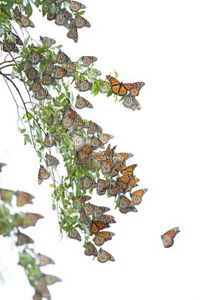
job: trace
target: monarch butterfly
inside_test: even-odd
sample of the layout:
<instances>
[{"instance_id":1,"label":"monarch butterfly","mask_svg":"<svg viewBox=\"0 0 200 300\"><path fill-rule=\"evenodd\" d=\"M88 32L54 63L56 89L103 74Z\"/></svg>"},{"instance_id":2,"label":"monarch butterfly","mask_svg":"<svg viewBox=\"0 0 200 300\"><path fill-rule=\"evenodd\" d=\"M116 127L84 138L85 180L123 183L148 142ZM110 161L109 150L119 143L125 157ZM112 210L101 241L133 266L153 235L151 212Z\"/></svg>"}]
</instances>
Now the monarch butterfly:
<instances>
[{"instance_id":1,"label":"monarch butterfly","mask_svg":"<svg viewBox=\"0 0 200 300\"><path fill-rule=\"evenodd\" d=\"M121 196L120 199L119 207L119 211L124 214L125 214L129 212L137 212L137 210L131 201L132 200L130 200L125 196Z\"/></svg>"},{"instance_id":2,"label":"monarch butterfly","mask_svg":"<svg viewBox=\"0 0 200 300\"><path fill-rule=\"evenodd\" d=\"M90 242L89 242L85 245L85 249L84 254L88 256L92 256L90 255L97 256L98 254L98 252L95 246Z\"/></svg>"},{"instance_id":3,"label":"monarch butterfly","mask_svg":"<svg viewBox=\"0 0 200 300\"><path fill-rule=\"evenodd\" d=\"M88 80L82 80L76 79L75 81L76 87L78 90L83 92L86 91L91 90L92 86L92 82L91 84Z\"/></svg>"},{"instance_id":4,"label":"monarch butterfly","mask_svg":"<svg viewBox=\"0 0 200 300\"><path fill-rule=\"evenodd\" d=\"M66 76L68 77L73 76L73 75L76 70L76 63L74 62L70 62L68 63L67 63L65 67L66 67L66 71L67 75Z\"/></svg>"},{"instance_id":5,"label":"monarch butterfly","mask_svg":"<svg viewBox=\"0 0 200 300\"><path fill-rule=\"evenodd\" d=\"M75 1L71 1L70 4L70 5L69 7L71 11L76 12L77 12L82 9L84 9L87 7L85 5L79 2Z\"/></svg>"},{"instance_id":6,"label":"monarch butterfly","mask_svg":"<svg viewBox=\"0 0 200 300\"><path fill-rule=\"evenodd\" d=\"M75 20L76 27L79 28L87 27L91 27L91 25L88 20L87 20L81 16L77 16Z\"/></svg>"},{"instance_id":7,"label":"monarch butterfly","mask_svg":"<svg viewBox=\"0 0 200 300\"><path fill-rule=\"evenodd\" d=\"M137 190L130 194L131 200L132 198L132 202L134 205L138 205L142 202L142 198L144 194L149 190L145 188L143 189L141 189Z\"/></svg>"},{"instance_id":8,"label":"monarch butterfly","mask_svg":"<svg viewBox=\"0 0 200 300\"><path fill-rule=\"evenodd\" d=\"M96 234L93 240L95 245L97 246L101 246L107 241L112 239L112 238L115 234L113 232L107 231L100 231L100 232Z\"/></svg>"},{"instance_id":9,"label":"monarch butterfly","mask_svg":"<svg viewBox=\"0 0 200 300\"><path fill-rule=\"evenodd\" d=\"M103 155L104 155L108 158L113 158L113 157L115 153L116 146L115 145L112 149L111 146L110 144L109 144L106 149L107 150L103 151Z\"/></svg>"},{"instance_id":10,"label":"monarch butterfly","mask_svg":"<svg viewBox=\"0 0 200 300\"><path fill-rule=\"evenodd\" d=\"M46 180L50 177L50 173L46 168L45 170L44 166L40 165L39 171L38 174L38 184L40 184L45 180Z\"/></svg>"},{"instance_id":11,"label":"monarch butterfly","mask_svg":"<svg viewBox=\"0 0 200 300\"><path fill-rule=\"evenodd\" d=\"M67 71L63 68L59 67L55 67L53 70L55 80L56 79L61 79L66 76L67 76Z\"/></svg>"},{"instance_id":12,"label":"monarch butterfly","mask_svg":"<svg viewBox=\"0 0 200 300\"><path fill-rule=\"evenodd\" d=\"M180 232L179 227L174 227L176 228L173 228L166 232L162 235L161 236L161 237L163 244L164 247L167 248L171 247L174 243L174 239L176 235Z\"/></svg>"},{"instance_id":13,"label":"monarch butterfly","mask_svg":"<svg viewBox=\"0 0 200 300\"><path fill-rule=\"evenodd\" d=\"M133 164L133 165L128 166L120 170L120 171L122 174L123 175L130 178L133 177L133 173L135 169L137 166L137 164Z\"/></svg>"},{"instance_id":14,"label":"monarch butterfly","mask_svg":"<svg viewBox=\"0 0 200 300\"><path fill-rule=\"evenodd\" d=\"M81 66L86 67L90 66L90 64L91 64L96 61L97 61L97 58L94 56L82 56L80 59L81 62Z\"/></svg>"},{"instance_id":15,"label":"monarch butterfly","mask_svg":"<svg viewBox=\"0 0 200 300\"><path fill-rule=\"evenodd\" d=\"M40 36L40 40L43 44L45 47L49 48L54 44L56 43L56 40L45 36Z\"/></svg>"},{"instance_id":16,"label":"monarch butterfly","mask_svg":"<svg viewBox=\"0 0 200 300\"><path fill-rule=\"evenodd\" d=\"M127 95L123 102L123 105L127 108L132 109L134 112L136 109L139 110L141 109L141 107L139 103L135 97L131 95Z\"/></svg>"},{"instance_id":17,"label":"monarch butterfly","mask_svg":"<svg viewBox=\"0 0 200 300\"><path fill-rule=\"evenodd\" d=\"M19 231L18 232L16 235L17 237L17 241L14 243L18 246L21 246L25 244L29 244L29 243L33 244L34 242L30 237L24 234Z\"/></svg>"},{"instance_id":18,"label":"monarch butterfly","mask_svg":"<svg viewBox=\"0 0 200 300\"><path fill-rule=\"evenodd\" d=\"M49 264L55 264L55 263L52 259L47 256L40 253L39 254L38 252L37 257L39 261L39 266L45 266Z\"/></svg>"},{"instance_id":19,"label":"monarch butterfly","mask_svg":"<svg viewBox=\"0 0 200 300\"><path fill-rule=\"evenodd\" d=\"M42 86L40 82L38 81L34 81L31 86L31 89L33 92L37 92L42 89Z\"/></svg>"},{"instance_id":20,"label":"monarch butterfly","mask_svg":"<svg viewBox=\"0 0 200 300\"><path fill-rule=\"evenodd\" d=\"M71 134L71 138L74 148L75 151L80 151L82 147L86 144L86 140L85 138L78 135L73 134L72 136Z\"/></svg>"},{"instance_id":21,"label":"monarch butterfly","mask_svg":"<svg viewBox=\"0 0 200 300\"><path fill-rule=\"evenodd\" d=\"M99 140L103 143L101 144L105 144L111 139L115 137L109 134L102 133L101 135L100 133Z\"/></svg>"},{"instance_id":22,"label":"monarch butterfly","mask_svg":"<svg viewBox=\"0 0 200 300\"><path fill-rule=\"evenodd\" d=\"M83 195L78 198L74 199L74 202L78 202L82 204L90 200L91 198L92 197L87 195Z\"/></svg>"},{"instance_id":23,"label":"monarch butterfly","mask_svg":"<svg viewBox=\"0 0 200 300\"><path fill-rule=\"evenodd\" d=\"M35 99L40 100L48 99L52 99L51 95L48 93L48 91L43 88L41 89L34 94Z\"/></svg>"},{"instance_id":24,"label":"monarch butterfly","mask_svg":"<svg viewBox=\"0 0 200 300\"><path fill-rule=\"evenodd\" d=\"M27 28L25 27L30 27L34 28L35 26L33 22L27 17L23 15L21 15L19 19L19 23L20 23L22 27Z\"/></svg>"},{"instance_id":25,"label":"monarch butterfly","mask_svg":"<svg viewBox=\"0 0 200 300\"><path fill-rule=\"evenodd\" d=\"M143 82L135 82L134 84L133 82L133 87L130 91L131 96L134 97L140 95L139 94L140 89L146 84ZM134 100L134 99L133 97L133 102Z\"/></svg>"},{"instance_id":26,"label":"monarch butterfly","mask_svg":"<svg viewBox=\"0 0 200 300\"><path fill-rule=\"evenodd\" d=\"M93 105L87 100L79 95L78 95L76 99L75 106L76 108L81 109L85 108L85 107L89 108L93 108Z\"/></svg>"},{"instance_id":27,"label":"monarch butterfly","mask_svg":"<svg viewBox=\"0 0 200 300\"><path fill-rule=\"evenodd\" d=\"M55 24L59 26L64 26L68 23L68 19L65 14L63 10L60 11L59 10L55 16Z\"/></svg>"},{"instance_id":28,"label":"monarch butterfly","mask_svg":"<svg viewBox=\"0 0 200 300\"><path fill-rule=\"evenodd\" d=\"M34 300L41 300L43 297L47 299L51 299L51 296L49 290L48 290L46 282L44 278L40 278L36 284L35 289Z\"/></svg>"},{"instance_id":29,"label":"monarch butterfly","mask_svg":"<svg viewBox=\"0 0 200 300\"><path fill-rule=\"evenodd\" d=\"M109 224L106 223L101 221L92 221L91 225L90 226L90 232L93 234L95 234L99 232L100 230L110 227Z\"/></svg>"},{"instance_id":30,"label":"monarch butterfly","mask_svg":"<svg viewBox=\"0 0 200 300\"><path fill-rule=\"evenodd\" d=\"M109 188L108 190L108 194L111 196L117 196L115 195L119 194L123 192L123 190L121 186L117 184L111 183Z\"/></svg>"},{"instance_id":31,"label":"monarch butterfly","mask_svg":"<svg viewBox=\"0 0 200 300\"><path fill-rule=\"evenodd\" d=\"M44 146L47 147L51 147L57 144L56 143L56 142L54 138L53 138L47 133L46 135L45 133Z\"/></svg>"},{"instance_id":32,"label":"monarch butterfly","mask_svg":"<svg viewBox=\"0 0 200 300\"><path fill-rule=\"evenodd\" d=\"M32 64L36 65L37 64L41 61L42 57L42 55L38 52L36 51L32 51L31 54L30 60Z\"/></svg>"},{"instance_id":33,"label":"monarch butterfly","mask_svg":"<svg viewBox=\"0 0 200 300\"><path fill-rule=\"evenodd\" d=\"M106 180L100 179L98 179L97 184L97 188L96 190L98 195L103 195L105 194L107 189L109 188L110 184L110 182Z\"/></svg>"},{"instance_id":34,"label":"monarch butterfly","mask_svg":"<svg viewBox=\"0 0 200 300\"><path fill-rule=\"evenodd\" d=\"M63 51L59 50L56 57L56 62L60 64L65 64L71 62L71 60Z\"/></svg>"},{"instance_id":35,"label":"monarch butterfly","mask_svg":"<svg viewBox=\"0 0 200 300\"><path fill-rule=\"evenodd\" d=\"M120 96L124 96L135 86L131 83L124 83L120 82L115 78L109 75L106 76L106 77L108 80L110 84L112 92Z\"/></svg>"},{"instance_id":36,"label":"monarch butterfly","mask_svg":"<svg viewBox=\"0 0 200 300\"><path fill-rule=\"evenodd\" d=\"M78 42L78 34L77 27L75 26L71 28L67 34L67 37L74 40L74 42Z\"/></svg>"},{"instance_id":37,"label":"monarch butterfly","mask_svg":"<svg viewBox=\"0 0 200 300\"><path fill-rule=\"evenodd\" d=\"M20 207L26 204L33 204L32 200L34 199L34 196L26 192L21 191L17 191L16 194L16 205Z\"/></svg>"},{"instance_id":38,"label":"monarch butterfly","mask_svg":"<svg viewBox=\"0 0 200 300\"><path fill-rule=\"evenodd\" d=\"M42 76L42 84L45 85L51 85L55 83L55 79L50 75L48 73L44 73Z\"/></svg>"},{"instance_id":39,"label":"monarch butterfly","mask_svg":"<svg viewBox=\"0 0 200 300\"><path fill-rule=\"evenodd\" d=\"M130 192L134 187L138 186L139 179L135 177L133 177L133 179L132 177L128 183L128 185L125 189L124 192Z\"/></svg>"},{"instance_id":40,"label":"monarch butterfly","mask_svg":"<svg viewBox=\"0 0 200 300\"><path fill-rule=\"evenodd\" d=\"M95 160L99 162L104 161L106 160L106 156L98 152L94 152L93 151L92 156Z\"/></svg>"},{"instance_id":41,"label":"monarch butterfly","mask_svg":"<svg viewBox=\"0 0 200 300\"><path fill-rule=\"evenodd\" d=\"M79 232L75 229L72 230L68 232L68 237L72 239L74 239L80 241L81 241L81 236Z\"/></svg>"},{"instance_id":42,"label":"monarch butterfly","mask_svg":"<svg viewBox=\"0 0 200 300\"><path fill-rule=\"evenodd\" d=\"M31 67L26 70L26 75L29 80L38 80L40 79L40 75L38 71L33 67Z\"/></svg>"},{"instance_id":43,"label":"monarch butterfly","mask_svg":"<svg viewBox=\"0 0 200 300\"><path fill-rule=\"evenodd\" d=\"M54 68L54 64L50 63L47 63L46 66L45 72L47 73L51 73L50 74L54 71L55 66Z\"/></svg>"},{"instance_id":44,"label":"monarch butterfly","mask_svg":"<svg viewBox=\"0 0 200 300\"><path fill-rule=\"evenodd\" d=\"M86 175L84 175L80 180L80 188L84 190L96 187L96 182L90 177Z\"/></svg>"},{"instance_id":45,"label":"monarch butterfly","mask_svg":"<svg viewBox=\"0 0 200 300\"><path fill-rule=\"evenodd\" d=\"M115 219L112 215L106 214L102 214L104 215L100 216L99 220L107 224L114 223L116 223Z\"/></svg>"},{"instance_id":46,"label":"monarch butterfly","mask_svg":"<svg viewBox=\"0 0 200 300\"><path fill-rule=\"evenodd\" d=\"M93 214L94 219L98 219L99 218L106 212L110 210L110 209L109 207L101 206L95 206L95 208Z\"/></svg>"},{"instance_id":47,"label":"monarch butterfly","mask_svg":"<svg viewBox=\"0 0 200 300\"><path fill-rule=\"evenodd\" d=\"M92 136L90 142L92 146L96 149L102 146L102 144L100 140L98 140L100 139L94 136Z\"/></svg>"},{"instance_id":48,"label":"monarch butterfly","mask_svg":"<svg viewBox=\"0 0 200 300\"><path fill-rule=\"evenodd\" d=\"M91 222L90 218L86 216L86 215L83 209L80 211L80 215L79 218L80 222L84 224L89 228L90 228Z\"/></svg>"},{"instance_id":49,"label":"monarch butterfly","mask_svg":"<svg viewBox=\"0 0 200 300\"><path fill-rule=\"evenodd\" d=\"M111 170L113 164L113 160L111 159L107 159L105 160L100 163L100 167L101 171L104 175L108 174L112 171Z\"/></svg>"},{"instance_id":50,"label":"monarch butterfly","mask_svg":"<svg viewBox=\"0 0 200 300\"><path fill-rule=\"evenodd\" d=\"M47 20L51 21L55 19L56 15L56 13L51 13L53 12L49 11L47 13Z\"/></svg>"},{"instance_id":51,"label":"monarch butterfly","mask_svg":"<svg viewBox=\"0 0 200 300\"><path fill-rule=\"evenodd\" d=\"M19 36L12 32L12 36L13 36L17 45L22 46L23 46L23 43Z\"/></svg>"},{"instance_id":52,"label":"monarch butterfly","mask_svg":"<svg viewBox=\"0 0 200 300\"><path fill-rule=\"evenodd\" d=\"M88 134L93 134L97 132L98 133L102 133L102 129L97 123L90 121L89 123L89 127L87 131Z\"/></svg>"},{"instance_id":53,"label":"monarch butterfly","mask_svg":"<svg viewBox=\"0 0 200 300\"><path fill-rule=\"evenodd\" d=\"M40 292L36 290L34 295L33 296L33 300L42 300L42 296L43 297L41 293ZM50 299L50 298L49 297L49 299Z\"/></svg>"},{"instance_id":54,"label":"monarch butterfly","mask_svg":"<svg viewBox=\"0 0 200 300\"><path fill-rule=\"evenodd\" d=\"M19 219L16 219L15 225L18 226L23 227L21 228L26 228L30 226L35 226L35 224L36 224L38 220L44 218L42 215L35 213L26 213L22 215L20 215Z\"/></svg>"},{"instance_id":55,"label":"monarch butterfly","mask_svg":"<svg viewBox=\"0 0 200 300\"><path fill-rule=\"evenodd\" d=\"M116 160L125 161L130 158L134 156L132 153L120 152L122 153L117 153L116 156Z\"/></svg>"},{"instance_id":56,"label":"monarch butterfly","mask_svg":"<svg viewBox=\"0 0 200 300\"><path fill-rule=\"evenodd\" d=\"M19 51L19 50L15 43L11 41L7 40L3 42L3 51L6 52L11 52L18 53Z\"/></svg>"},{"instance_id":57,"label":"monarch butterfly","mask_svg":"<svg viewBox=\"0 0 200 300\"><path fill-rule=\"evenodd\" d=\"M46 153L45 157L46 161L46 165L49 167L53 166L57 166L59 164L59 160L55 157L51 155Z\"/></svg>"},{"instance_id":58,"label":"monarch butterfly","mask_svg":"<svg viewBox=\"0 0 200 300\"><path fill-rule=\"evenodd\" d=\"M115 261L114 257L108 252L104 250L101 248L100 248L98 253L98 257L97 258L99 262L104 263L108 261Z\"/></svg>"},{"instance_id":59,"label":"monarch butterfly","mask_svg":"<svg viewBox=\"0 0 200 300\"><path fill-rule=\"evenodd\" d=\"M50 285L54 284L58 282L59 282L63 281L58 277L50 274L42 274L39 280L41 280L41 279L45 281L46 285Z\"/></svg>"},{"instance_id":60,"label":"monarch butterfly","mask_svg":"<svg viewBox=\"0 0 200 300\"><path fill-rule=\"evenodd\" d=\"M113 177L117 176L120 170L125 167L125 162L123 161L119 161L114 159L113 164L113 166L109 175Z\"/></svg>"},{"instance_id":61,"label":"monarch butterfly","mask_svg":"<svg viewBox=\"0 0 200 300\"><path fill-rule=\"evenodd\" d=\"M80 150L76 153L78 153L78 157L80 160L89 159L87 158L91 157L92 152L94 149L94 147L90 145L86 145L82 146Z\"/></svg>"},{"instance_id":62,"label":"monarch butterfly","mask_svg":"<svg viewBox=\"0 0 200 300\"><path fill-rule=\"evenodd\" d=\"M16 6L13 10L14 15L17 19L18 18L22 15L20 11L18 6Z\"/></svg>"},{"instance_id":63,"label":"monarch butterfly","mask_svg":"<svg viewBox=\"0 0 200 300\"><path fill-rule=\"evenodd\" d=\"M70 129L68 128L72 127L75 121L80 118L80 115L74 111L74 110L70 108L66 108L63 116L62 124L63 128Z\"/></svg>"}]
</instances>

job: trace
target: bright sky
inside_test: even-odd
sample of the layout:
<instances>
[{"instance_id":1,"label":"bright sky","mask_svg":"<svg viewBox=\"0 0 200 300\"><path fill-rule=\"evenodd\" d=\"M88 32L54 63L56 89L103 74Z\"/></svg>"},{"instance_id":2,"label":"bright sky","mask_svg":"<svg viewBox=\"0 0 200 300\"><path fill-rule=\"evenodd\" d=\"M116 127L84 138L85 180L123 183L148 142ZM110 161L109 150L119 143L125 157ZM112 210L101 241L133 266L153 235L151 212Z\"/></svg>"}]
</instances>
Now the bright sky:
<instances>
[{"instance_id":1,"label":"bright sky","mask_svg":"<svg viewBox=\"0 0 200 300\"><path fill-rule=\"evenodd\" d=\"M118 223L110 228L117 234L113 239L105 244L104 248L115 256L116 262L103 264L84 256L81 244L65 237L60 238L56 215L51 209L51 192L48 181L38 187L37 178L39 163L32 147L23 145L23 137L17 132L17 115L15 106L2 78L1 81L0 121L1 135L0 161L8 164L1 177L1 186L13 189L25 190L35 195L34 205L26 208L45 216L44 220L39 221L37 227L26 230L35 241L36 250L49 256L55 260L56 265L43 268L44 272L54 274L62 278L62 282L50 287L53 300L78 299L114 299L118 298L144 300L148 299L161 300L199 300L200 247L199 232L200 225L199 212L199 188L200 153L199 134L200 123L199 114L200 105L199 92L200 47L199 40L199 1L172 1L146 0L117 2L113 0L90 1L86 0L87 9L86 16L92 24L91 29L82 29L78 45L67 39L65 30L50 23L43 23L36 13L32 19L39 27L34 36L45 35L55 38L64 45L65 52L74 60L83 55L94 55L98 57L97 67L101 69L104 75L112 73L114 69L119 72L119 78L127 82L142 81L146 83L138 98L143 110L134 112L114 103L114 97L107 98L102 95L94 98L88 94L88 100L92 102L94 109L81 111L82 115L92 119L102 126L104 132L114 134L113 145L118 145L117 150L135 153L130 163L137 163L136 175L141 179L140 186L150 189L138 209L139 213L124 215L114 212ZM5 282L0 281L1 299L10 300L14 299L27 300L31 299L33 292L29 286L21 268L15 266L16 259L13 245L0 239L0 266ZM174 226L179 226L181 231L177 236L173 247L166 249L162 246L160 235ZM101 205L112 205L112 198L98 197L94 194L94 203Z\"/></svg>"}]
</instances>

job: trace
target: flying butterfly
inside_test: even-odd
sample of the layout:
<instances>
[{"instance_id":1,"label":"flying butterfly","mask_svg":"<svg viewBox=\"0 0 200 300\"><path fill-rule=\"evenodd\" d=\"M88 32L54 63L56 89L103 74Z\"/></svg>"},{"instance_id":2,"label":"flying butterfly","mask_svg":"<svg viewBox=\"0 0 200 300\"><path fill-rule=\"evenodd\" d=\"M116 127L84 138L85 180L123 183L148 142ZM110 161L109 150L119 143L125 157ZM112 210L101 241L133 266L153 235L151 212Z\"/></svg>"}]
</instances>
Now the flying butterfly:
<instances>
[{"instance_id":1,"label":"flying butterfly","mask_svg":"<svg viewBox=\"0 0 200 300\"><path fill-rule=\"evenodd\" d=\"M72 239L74 239L80 241L81 241L81 236L79 232L75 229L72 230L68 232L68 237Z\"/></svg>"},{"instance_id":2,"label":"flying butterfly","mask_svg":"<svg viewBox=\"0 0 200 300\"><path fill-rule=\"evenodd\" d=\"M30 27L34 28L35 26L33 22L27 17L23 15L21 15L18 21L19 21L20 25L25 28Z\"/></svg>"},{"instance_id":3,"label":"flying butterfly","mask_svg":"<svg viewBox=\"0 0 200 300\"><path fill-rule=\"evenodd\" d=\"M107 241L112 239L112 238L115 234L113 232L107 231L101 231L99 232L95 235L95 236L93 240L95 245L97 246L101 246Z\"/></svg>"},{"instance_id":4,"label":"flying butterfly","mask_svg":"<svg viewBox=\"0 0 200 300\"><path fill-rule=\"evenodd\" d=\"M104 250L101 248L100 248L98 253L98 257L97 258L99 262L104 263L108 261L115 261L114 257L108 252Z\"/></svg>"},{"instance_id":5,"label":"flying butterfly","mask_svg":"<svg viewBox=\"0 0 200 300\"><path fill-rule=\"evenodd\" d=\"M68 30L67 37L73 40L75 41L73 42L78 42L78 34L77 27L76 26L72 27L69 31Z\"/></svg>"},{"instance_id":6,"label":"flying butterfly","mask_svg":"<svg viewBox=\"0 0 200 300\"><path fill-rule=\"evenodd\" d=\"M69 7L71 11L76 12L77 12L82 9L84 9L87 7L85 5L79 2L75 1L71 1L70 4L70 5Z\"/></svg>"},{"instance_id":7,"label":"flying butterfly","mask_svg":"<svg viewBox=\"0 0 200 300\"><path fill-rule=\"evenodd\" d=\"M26 204L30 204L34 203L32 201L34 198L34 196L26 192L21 191L17 191L16 194L16 205L20 207Z\"/></svg>"},{"instance_id":8,"label":"flying butterfly","mask_svg":"<svg viewBox=\"0 0 200 300\"><path fill-rule=\"evenodd\" d=\"M110 186L110 182L106 180L100 179L98 179L97 184L97 188L96 190L98 195L104 195L109 187Z\"/></svg>"},{"instance_id":9,"label":"flying butterfly","mask_svg":"<svg viewBox=\"0 0 200 300\"><path fill-rule=\"evenodd\" d=\"M52 155L46 153L45 158L47 167L48 166L49 167L53 166L57 166L59 164L59 160L55 157Z\"/></svg>"},{"instance_id":10,"label":"flying butterfly","mask_svg":"<svg viewBox=\"0 0 200 300\"><path fill-rule=\"evenodd\" d=\"M92 83L87 80L83 80L77 79L75 80L76 88L80 91L84 92L90 90L91 90L92 86Z\"/></svg>"},{"instance_id":11,"label":"flying butterfly","mask_svg":"<svg viewBox=\"0 0 200 300\"><path fill-rule=\"evenodd\" d=\"M136 109L139 110L141 109L141 107L139 103L135 97L130 94L130 95L125 96L125 98L123 102L123 105L127 108L132 109L134 112Z\"/></svg>"},{"instance_id":12,"label":"flying butterfly","mask_svg":"<svg viewBox=\"0 0 200 300\"><path fill-rule=\"evenodd\" d=\"M87 27L91 27L91 26L90 22L81 16L77 16L75 20L76 27L79 28Z\"/></svg>"},{"instance_id":13,"label":"flying butterfly","mask_svg":"<svg viewBox=\"0 0 200 300\"><path fill-rule=\"evenodd\" d=\"M87 100L79 95L78 95L76 99L75 106L76 108L80 109L87 108L85 107L89 108L93 108L93 105Z\"/></svg>"},{"instance_id":14,"label":"flying butterfly","mask_svg":"<svg viewBox=\"0 0 200 300\"><path fill-rule=\"evenodd\" d=\"M144 189L140 189L135 191L132 193L130 193L130 196L132 200L132 202L134 205L138 205L142 202L142 198L144 194L149 190L145 188Z\"/></svg>"},{"instance_id":15,"label":"flying butterfly","mask_svg":"<svg viewBox=\"0 0 200 300\"><path fill-rule=\"evenodd\" d=\"M47 256L40 253L37 254L37 255L39 263L39 266L45 266L49 264L55 264L55 263L52 259Z\"/></svg>"},{"instance_id":16,"label":"flying butterfly","mask_svg":"<svg viewBox=\"0 0 200 300\"><path fill-rule=\"evenodd\" d=\"M25 244L31 244L29 243L33 244L34 242L30 237L24 234L19 231L18 232L16 235L17 237L17 241L14 243L18 246L21 246Z\"/></svg>"},{"instance_id":17,"label":"flying butterfly","mask_svg":"<svg viewBox=\"0 0 200 300\"><path fill-rule=\"evenodd\" d=\"M94 56L83 56L80 58L81 66L86 67L90 66L93 62L97 61L97 58Z\"/></svg>"},{"instance_id":18,"label":"flying butterfly","mask_svg":"<svg viewBox=\"0 0 200 300\"><path fill-rule=\"evenodd\" d=\"M132 88L133 90L134 84L130 83L124 83L120 82L115 78L109 75L106 76L106 77L110 84L112 92L115 94L116 94L120 96L125 96Z\"/></svg>"},{"instance_id":19,"label":"flying butterfly","mask_svg":"<svg viewBox=\"0 0 200 300\"><path fill-rule=\"evenodd\" d=\"M95 246L90 242L88 242L87 244L86 242L84 254L88 256L93 256L91 255L96 256L98 255L98 252Z\"/></svg>"},{"instance_id":20,"label":"flying butterfly","mask_svg":"<svg viewBox=\"0 0 200 300\"><path fill-rule=\"evenodd\" d=\"M90 177L86 175L84 175L80 180L80 188L84 190L96 187L96 182Z\"/></svg>"},{"instance_id":21,"label":"flying butterfly","mask_svg":"<svg viewBox=\"0 0 200 300\"><path fill-rule=\"evenodd\" d=\"M174 243L174 239L176 235L180 232L179 227L174 227L176 228L173 228L166 232L162 235L161 236L161 237L163 244L164 247L167 248L171 247Z\"/></svg>"},{"instance_id":22,"label":"flying butterfly","mask_svg":"<svg viewBox=\"0 0 200 300\"><path fill-rule=\"evenodd\" d=\"M11 41L7 40L3 42L3 51L6 52L10 53L11 52L18 53L19 51L19 50L15 43Z\"/></svg>"},{"instance_id":23,"label":"flying butterfly","mask_svg":"<svg viewBox=\"0 0 200 300\"><path fill-rule=\"evenodd\" d=\"M40 40L45 47L50 48L52 45L56 43L56 40L45 36L40 36Z\"/></svg>"},{"instance_id":24,"label":"flying butterfly","mask_svg":"<svg viewBox=\"0 0 200 300\"><path fill-rule=\"evenodd\" d=\"M41 60L43 56L38 52L36 51L32 51L30 57L30 59L31 63L35 65L38 64Z\"/></svg>"},{"instance_id":25,"label":"flying butterfly","mask_svg":"<svg viewBox=\"0 0 200 300\"><path fill-rule=\"evenodd\" d=\"M65 64L71 62L71 60L63 51L59 50L56 57L56 62L59 64Z\"/></svg>"},{"instance_id":26,"label":"flying butterfly","mask_svg":"<svg viewBox=\"0 0 200 300\"><path fill-rule=\"evenodd\" d=\"M89 127L87 131L88 134L93 134L97 132L98 133L102 133L102 129L97 123L90 121L89 123Z\"/></svg>"},{"instance_id":27,"label":"flying butterfly","mask_svg":"<svg viewBox=\"0 0 200 300\"><path fill-rule=\"evenodd\" d=\"M50 177L50 173L46 168L45 170L44 166L40 165L39 171L38 174L38 184L40 184L45 180L46 180Z\"/></svg>"},{"instance_id":28,"label":"flying butterfly","mask_svg":"<svg viewBox=\"0 0 200 300\"><path fill-rule=\"evenodd\" d=\"M23 228L26 228L30 226L35 226L35 225L39 219L45 218L41 215L36 213L26 213L24 214L19 216L19 218L16 218L15 223L16 226L19 226Z\"/></svg>"},{"instance_id":29,"label":"flying butterfly","mask_svg":"<svg viewBox=\"0 0 200 300\"><path fill-rule=\"evenodd\" d=\"M90 232L93 234L95 234L99 232L100 230L110 227L109 224L101 221L92 221L91 225L90 226Z\"/></svg>"}]
</instances>

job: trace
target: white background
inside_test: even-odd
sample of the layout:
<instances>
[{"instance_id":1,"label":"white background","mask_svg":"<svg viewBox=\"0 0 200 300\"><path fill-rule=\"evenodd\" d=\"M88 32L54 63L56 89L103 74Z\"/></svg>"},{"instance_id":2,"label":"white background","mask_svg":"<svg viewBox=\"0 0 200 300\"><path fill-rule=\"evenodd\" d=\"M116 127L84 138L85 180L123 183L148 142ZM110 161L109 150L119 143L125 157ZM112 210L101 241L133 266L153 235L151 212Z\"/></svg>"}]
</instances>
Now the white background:
<instances>
[{"instance_id":1,"label":"white background","mask_svg":"<svg viewBox=\"0 0 200 300\"><path fill-rule=\"evenodd\" d=\"M200 159L199 132L200 125L199 114L200 105L199 86L200 54L199 35L199 1L170 0L166 1L155 0L125 1L103 0L99 1L83 1L88 5L85 17L89 19L92 25L91 29L81 29L78 46L66 38L66 31L48 22L46 27L41 23L37 13L32 19L39 26L35 36L39 34L57 38L58 42L63 44L66 52L74 60L83 55L94 55L98 57L97 67L101 69L104 75L118 71L120 80L128 82L142 81L146 83L138 98L143 110L134 112L114 103L114 97L107 98L102 95L88 98L94 105L94 109L90 111L85 110L82 114L91 118L102 126L104 132L114 134L113 145L117 144L118 151L126 151L134 153L134 157L129 163L137 163L136 175L141 179L140 186L150 189L138 209L139 213L124 215L114 212L118 223L111 228L117 235L103 247L115 256L117 262L102 264L84 256L82 247L78 242L59 236L56 214L51 209L51 192L47 182L38 187L37 182L37 175L39 164L37 157L31 147L23 145L23 138L17 131L17 118L15 106L2 78L1 81L0 122L1 134L0 161L9 164L4 170L1 185L8 188L28 191L35 195L35 205L29 208L45 216L45 220L39 221L37 227L27 230L35 241L35 245L37 250L52 257L56 262L55 266L44 267L44 272L54 274L62 278L63 282L50 287L53 300L77 299L114 299L118 298L144 300L148 299L161 300L199 300L200 247L199 236L200 221L199 216L200 207L199 182ZM13 245L0 239L0 266L5 282L0 282L1 298L7 300L15 299L30 300L33 294L20 267L15 267L16 258ZM163 248L160 235L174 226L179 226L181 231L176 237L174 246L168 249ZM94 195L95 203L106 205L112 204L112 198L98 198Z\"/></svg>"}]
</instances>

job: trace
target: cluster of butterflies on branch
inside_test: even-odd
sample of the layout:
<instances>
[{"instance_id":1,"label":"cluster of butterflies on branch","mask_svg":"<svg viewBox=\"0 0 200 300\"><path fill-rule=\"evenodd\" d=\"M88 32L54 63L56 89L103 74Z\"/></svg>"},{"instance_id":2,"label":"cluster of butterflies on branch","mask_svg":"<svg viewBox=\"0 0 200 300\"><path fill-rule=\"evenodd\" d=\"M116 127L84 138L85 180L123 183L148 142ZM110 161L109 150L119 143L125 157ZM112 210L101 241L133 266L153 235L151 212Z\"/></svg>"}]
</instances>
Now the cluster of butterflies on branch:
<instances>
[{"instance_id":1,"label":"cluster of butterflies on branch","mask_svg":"<svg viewBox=\"0 0 200 300\"><path fill-rule=\"evenodd\" d=\"M45 274L40 268L45 266L49 264L56 264L52 259L45 255L40 253L34 253L35 260L37 267L39 271L39 275L33 275L35 283L35 293L33 297L34 300L42 300L43 297L50 300L51 296L49 291L48 286L61 281L59 277L49 274ZM12 218L13 224L13 228L16 239L15 243L17 247L22 247L23 250L21 255L25 256L29 254L27 251L27 245L34 243L33 239L29 237L29 236L22 232L20 228L26 229L30 226L35 226L39 219L43 218L43 216L39 214L35 213L26 212L27 213L15 213ZM0 199L3 203L8 204L14 204L18 207L22 207L27 204L33 204L34 197L30 194L26 192L22 191L14 191L0 188ZM5 234L2 228L0 223L0 234ZM0 164L0 168L5 165L6 164ZM13 198L15 198L15 203L12 202Z\"/></svg>"},{"instance_id":2,"label":"cluster of butterflies on branch","mask_svg":"<svg viewBox=\"0 0 200 300\"><path fill-rule=\"evenodd\" d=\"M75 42L78 42L78 29L85 27L91 27L90 22L83 17L82 18L82 14L84 14L86 6L80 2L67 0L47 0L47 4L49 7L47 14L47 20L51 21L54 20L55 24L59 26L63 26L68 29L67 37L71 39ZM24 28L30 27L34 28L35 26L33 22L25 15L21 12L19 7L17 5L13 10L14 18L19 25ZM67 7L69 10L66 9L66 5Z\"/></svg>"}]
</instances>

